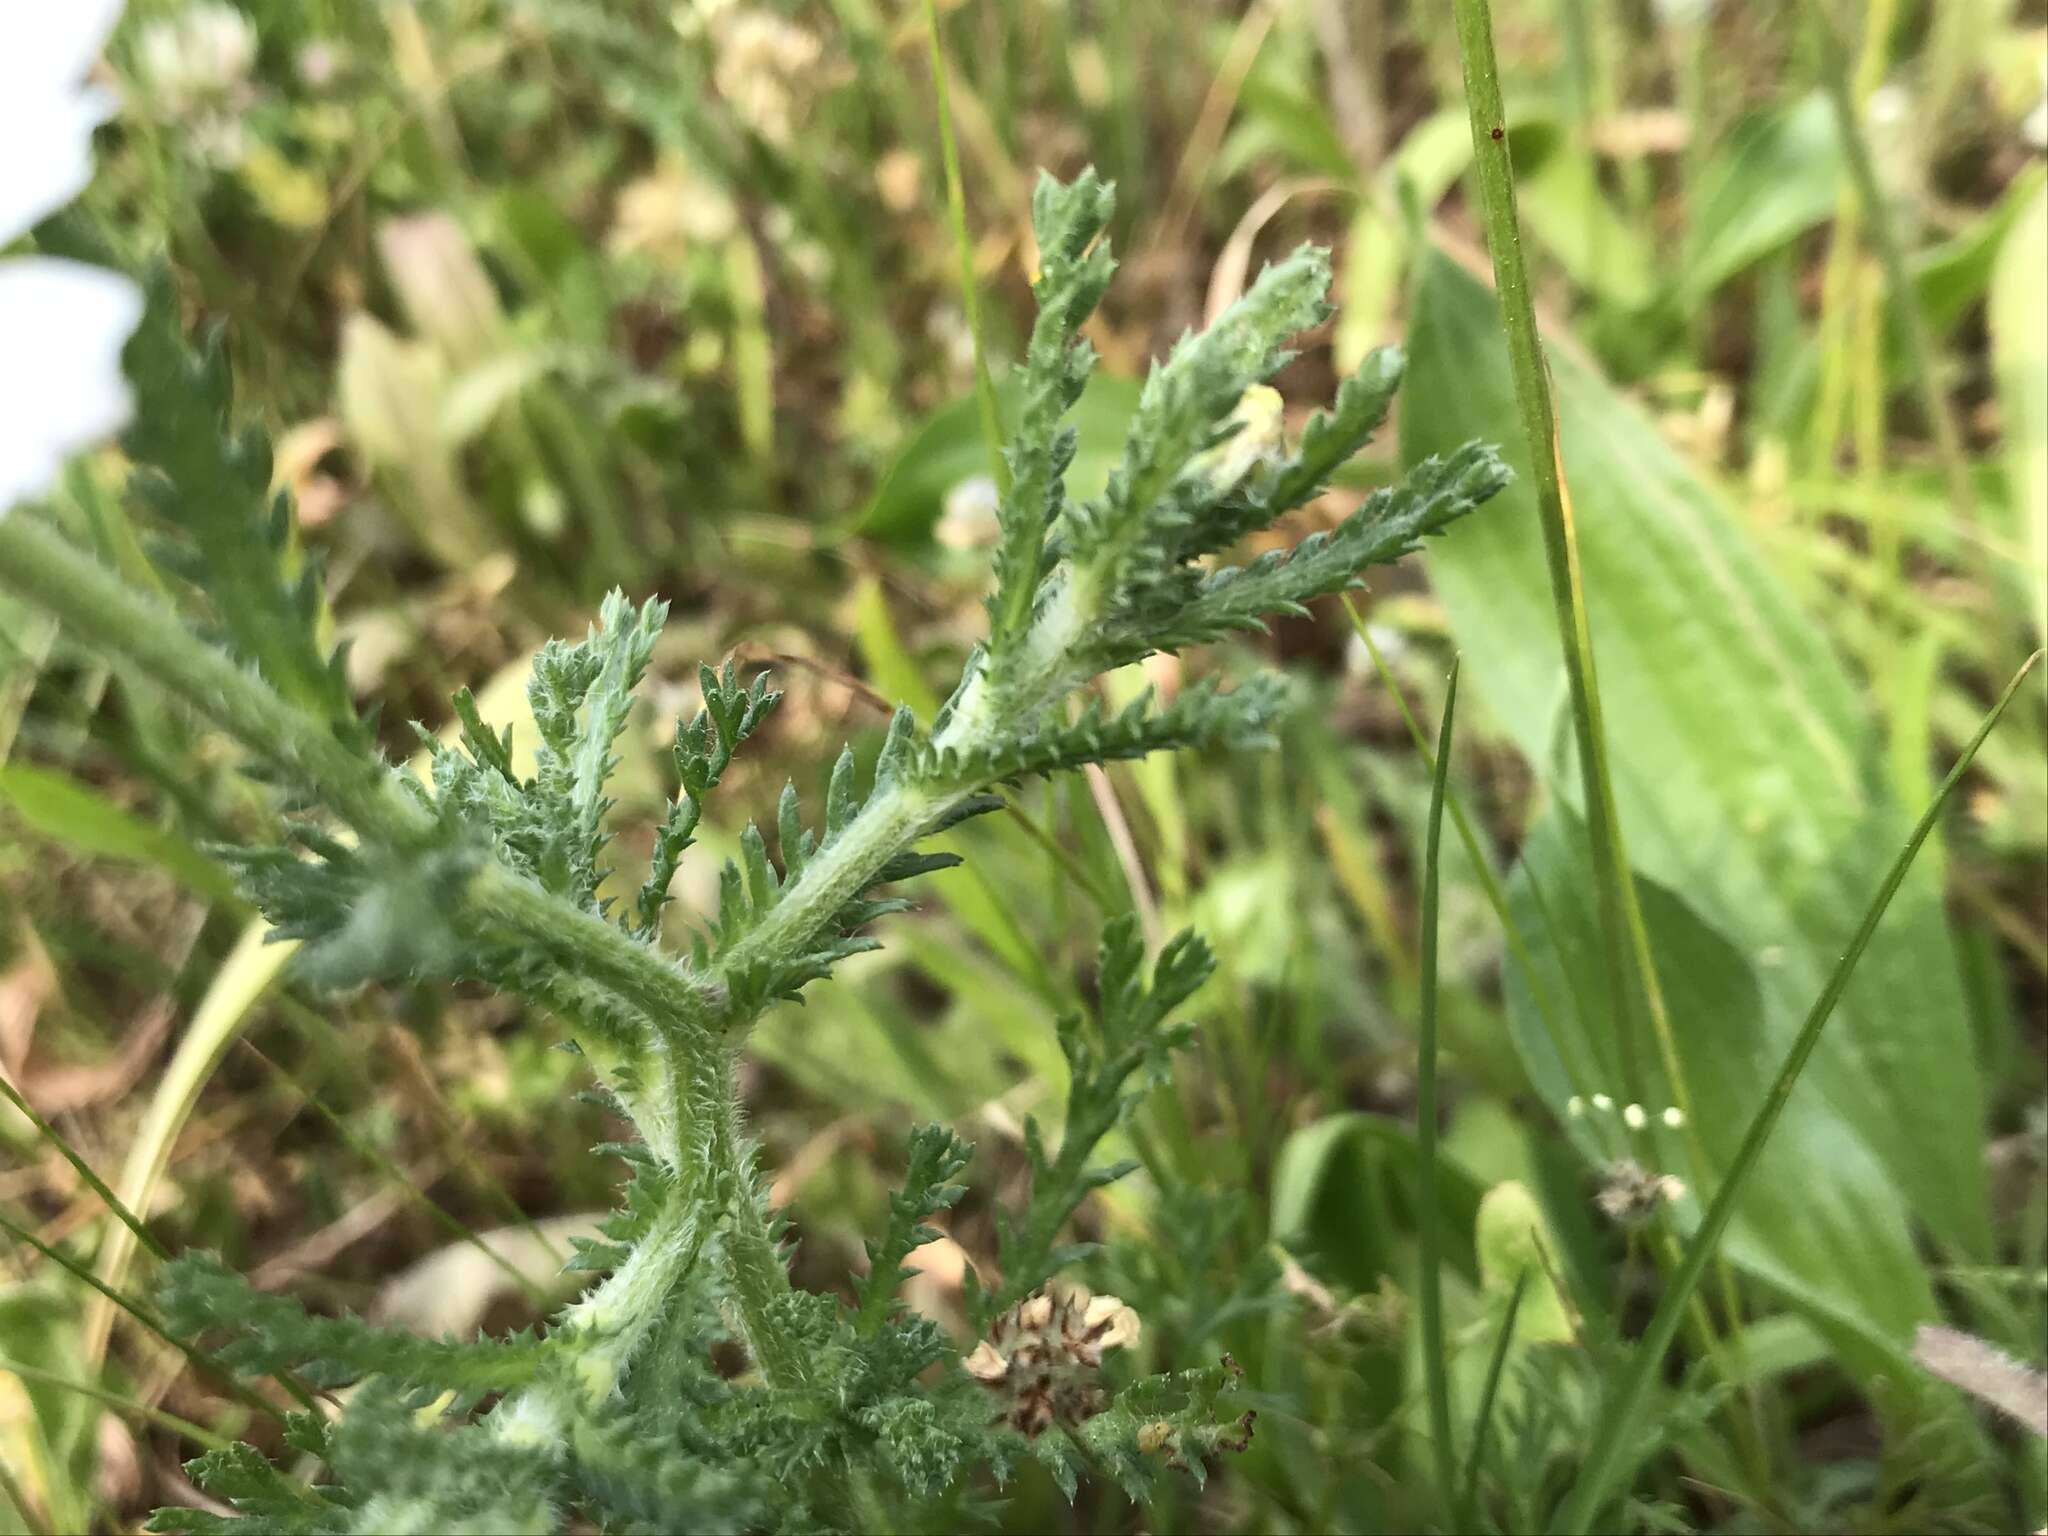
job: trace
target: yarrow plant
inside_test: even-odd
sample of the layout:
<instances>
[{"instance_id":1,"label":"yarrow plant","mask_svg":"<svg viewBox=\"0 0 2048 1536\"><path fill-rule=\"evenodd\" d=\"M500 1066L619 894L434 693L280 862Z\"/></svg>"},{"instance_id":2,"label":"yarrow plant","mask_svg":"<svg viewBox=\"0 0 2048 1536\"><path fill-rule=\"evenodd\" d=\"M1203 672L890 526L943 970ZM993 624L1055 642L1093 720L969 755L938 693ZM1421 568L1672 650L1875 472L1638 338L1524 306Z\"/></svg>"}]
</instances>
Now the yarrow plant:
<instances>
[{"instance_id":1,"label":"yarrow plant","mask_svg":"<svg viewBox=\"0 0 2048 1536\"><path fill-rule=\"evenodd\" d=\"M613 901L608 776L666 610L613 595L584 639L542 649L528 690L538 737L531 773L462 693L460 746L432 743L431 787L382 762L316 635L313 575L289 572L286 508L268 500L268 454L253 434L218 439L228 397L217 353L191 358L161 293L127 357L143 407L127 442L146 500L181 537L171 568L207 599L218 645L32 520L0 524L0 586L55 613L73 636L236 736L284 798L283 841L232 855L277 936L303 940L302 975L330 987L396 977L480 980L557 1018L637 1137L610 1150L631 1168L623 1205L572 1265L603 1277L536 1334L427 1340L260 1294L213 1258L189 1254L169 1266L160 1298L164 1329L236 1374L274 1377L300 1396L354 1382L345 1412L290 1415L284 1441L327 1467L309 1486L244 1445L200 1457L192 1475L239 1516L163 1510L159 1530L735 1529L898 1524L981 1469L1001 1480L1023 1456L1041 1458L1071 1494L1084 1468L1142 1494L1164 1467L1194 1472L1252 1432L1229 1359L1117 1386L1108 1367L1142 1335L1132 1309L1067 1283L1069 1221L1089 1193L1126 1171L1095 1162L1098 1146L1163 1074L1188 1027L1172 1020L1213 964L1201 939L1184 932L1148 958L1134 921L1112 921L1101 940L1091 1013L1058 1028L1071 1075L1057 1144L1028 1125L1029 1202L999 1222L994 1278L967 1277L966 1313L982 1337L963 1348L897 1299L905 1259L960 1196L968 1149L946 1128L920 1129L852 1303L794 1288L735 1090L735 1061L755 1020L875 943L873 924L906 904L891 888L957 861L920 843L997 805L1001 785L1155 751L1264 741L1286 698L1271 675L1106 712L1089 688L1108 669L1258 627L1413 549L1500 489L1506 470L1479 444L1422 464L1329 529L1235 567L1220 557L1318 495L1382 420L1403 370L1397 350L1373 353L1287 450L1263 386L1289 356L1287 340L1326 318L1327 259L1309 247L1266 269L1239 302L1151 371L1108 486L1087 501L1067 496L1074 406L1095 359L1079 332L1109 283L1112 189L1093 175L1038 184L1032 208L1042 267L993 555L988 631L933 719L897 710L870 773L846 750L829 772L819 819L786 788L771 830L747 827L711 912L679 951L665 942L668 889L730 764L777 705L766 678L703 666L700 707L673 738L676 782L637 895ZM1251 417L1273 418L1255 453L1230 450ZM713 1345L743 1345L744 1369L717 1368Z\"/></svg>"}]
</instances>

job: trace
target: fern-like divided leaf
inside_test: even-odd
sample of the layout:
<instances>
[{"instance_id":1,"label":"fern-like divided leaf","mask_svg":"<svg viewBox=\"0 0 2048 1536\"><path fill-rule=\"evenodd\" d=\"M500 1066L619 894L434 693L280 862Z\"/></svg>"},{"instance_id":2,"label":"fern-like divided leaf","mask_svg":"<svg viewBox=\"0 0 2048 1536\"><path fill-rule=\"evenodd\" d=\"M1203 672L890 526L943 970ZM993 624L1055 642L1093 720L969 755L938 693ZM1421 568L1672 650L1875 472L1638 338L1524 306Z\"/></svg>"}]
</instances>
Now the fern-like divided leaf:
<instances>
[{"instance_id":1,"label":"fern-like divided leaf","mask_svg":"<svg viewBox=\"0 0 2048 1536\"><path fill-rule=\"evenodd\" d=\"M1093 1032L1079 1015L1060 1020L1058 1038L1071 1070L1066 1117L1059 1153L1048 1156L1035 1118L1026 1119L1025 1151L1033 1173L1031 1200L1021 1224L1013 1230L999 1211L1003 1281L1000 1290L977 1300L972 1312L982 1323L1091 1251L1086 1245L1056 1246L1059 1233L1087 1195L1132 1171L1130 1162L1090 1167L1097 1144L1168 1074L1171 1053L1188 1039L1190 1026L1168 1024L1169 1016L1197 990L1214 970L1214 957L1198 935L1184 930L1165 945L1147 978L1142 935L1134 918L1125 914L1106 927L1098 955L1099 998Z\"/></svg>"},{"instance_id":2,"label":"fern-like divided leaf","mask_svg":"<svg viewBox=\"0 0 2048 1536\"><path fill-rule=\"evenodd\" d=\"M642 1142L606 1142L593 1150L619 1158L631 1170L620 1197L620 1207L598 1224L599 1239L577 1236L569 1239L573 1251L564 1272L606 1272L621 1266L654 1226L674 1195L676 1174L660 1162ZM615 1090L596 1089L585 1097L621 1119L629 1119L631 1112Z\"/></svg>"},{"instance_id":3,"label":"fern-like divided leaf","mask_svg":"<svg viewBox=\"0 0 2048 1536\"><path fill-rule=\"evenodd\" d=\"M311 1487L281 1472L251 1446L238 1444L207 1453L186 1463L184 1469L198 1487L235 1508L239 1514L225 1517L203 1510L173 1507L155 1510L147 1526L150 1531L189 1533L193 1536L337 1536L352 1529L350 1500L335 1489ZM294 1448L324 1459L333 1452L329 1438L322 1433L314 1450L303 1443Z\"/></svg>"},{"instance_id":4,"label":"fern-like divided leaf","mask_svg":"<svg viewBox=\"0 0 2048 1536\"><path fill-rule=\"evenodd\" d=\"M1068 185L1042 174L1033 194L1033 220L1042 271L1033 289L1038 309L1021 376L1021 407L1017 429L1004 452L1012 484L999 509L1000 534L995 559L995 590L990 602L990 630L996 649L1005 649L1025 628L1042 566L1046 536L1064 512L1064 476L1075 452L1076 432L1060 422L1079 399L1094 365L1094 349L1078 337L1079 329L1100 301L1115 267L1106 243L1097 243L1113 212L1114 192L1090 170Z\"/></svg>"},{"instance_id":5,"label":"fern-like divided leaf","mask_svg":"<svg viewBox=\"0 0 2048 1536\"><path fill-rule=\"evenodd\" d=\"M598 622L574 646L551 640L536 656L527 694L538 735L533 776L522 779L515 771L510 734L501 736L482 722L466 690L454 699L465 751L454 750L420 729L421 740L431 756L437 804L452 830L482 832L508 867L582 906L603 911L597 893L606 873L599 860L612 835L605 822L611 805L604 788L618 761L613 749L626 724L637 688L667 614L667 604L651 599L637 610L616 590L603 601Z\"/></svg>"},{"instance_id":6,"label":"fern-like divided leaf","mask_svg":"<svg viewBox=\"0 0 2048 1536\"><path fill-rule=\"evenodd\" d=\"M479 850L454 840L397 853L386 848L352 849L304 824L287 828L291 843L281 848L220 848L213 851L236 872L245 895L270 922L269 942L302 941L308 946L295 960L296 978L317 990L345 990L376 979L452 977L469 969L470 942L453 921L461 890L478 865Z\"/></svg>"},{"instance_id":7,"label":"fern-like divided leaf","mask_svg":"<svg viewBox=\"0 0 2048 1536\"><path fill-rule=\"evenodd\" d=\"M1405 369L1405 353L1397 346L1384 346L1367 355L1356 372L1341 382L1333 407L1313 414L1294 453L1276 466L1254 466L1238 484L1193 515L1173 551L1182 562L1225 551L1248 535L1273 524L1280 516L1309 502L1326 488L1335 472L1363 449L1384 420Z\"/></svg>"},{"instance_id":8,"label":"fern-like divided leaf","mask_svg":"<svg viewBox=\"0 0 2048 1536\"><path fill-rule=\"evenodd\" d=\"M1221 746L1248 749L1271 745L1271 729L1284 711L1290 692L1280 677L1263 674L1226 693L1207 679L1181 692L1167 707L1155 710L1149 688L1113 716L1105 712L1100 700L1091 698L1075 719L1035 734L1011 736L976 751L933 747L919 760L918 773L930 782L978 788L1163 751Z\"/></svg>"},{"instance_id":9,"label":"fern-like divided leaf","mask_svg":"<svg viewBox=\"0 0 2048 1536\"><path fill-rule=\"evenodd\" d=\"M508 1390L532 1380L547 1357L549 1346L528 1334L508 1339L426 1340L401 1330L374 1327L355 1317L315 1317L287 1298L259 1292L209 1254L191 1252L179 1256L165 1269L157 1295L168 1327L181 1337L226 1336L216 1352L222 1363L252 1377L292 1371L319 1387L339 1386L373 1375L428 1389L469 1395Z\"/></svg>"},{"instance_id":10,"label":"fern-like divided leaf","mask_svg":"<svg viewBox=\"0 0 2048 1536\"><path fill-rule=\"evenodd\" d=\"M1156 623L1141 626L1151 647L1174 649L1220 638L1233 631L1263 629L1266 616L1304 613L1307 601L1358 585L1358 573L1368 566L1389 563L1418 548L1424 536L1437 534L1503 489L1510 475L1490 446L1467 444L1448 457L1423 461L1400 484L1377 491L1333 530L1310 535L1291 549L1268 552L1246 567L1221 569L1187 584L1176 607L1156 614Z\"/></svg>"},{"instance_id":11,"label":"fern-like divided leaf","mask_svg":"<svg viewBox=\"0 0 2048 1536\"><path fill-rule=\"evenodd\" d=\"M1243 1370L1227 1355L1216 1365L1139 1379L1117 1397L1109 1409L1083 1425L1077 1433L1094 1464L1111 1474L1131 1499L1142 1501L1153 1495L1159 1467L1187 1472L1199 1483L1206 1482L1205 1458L1220 1451L1241 1452L1248 1448L1256 1417L1255 1410L1226 1411L1220 1401L1242 1381Z\"/></svg>"},{"instance_id":12,"label":"fern-like divided leaf","mask_svg":"<svg viewBox=\"0 0 2048 1536\"><path fill-rule=\"evenodd\" d=\"M122 444L138 467L136 492L183 542L165 541L153 553L163 569L205 591L221 634L282 696L363 742L338 655L330 655L318 636L322 613L319 563L293 547L291 499L272 490L269 440L254 426L230 432L231 383L219 337L211 337L195 354L185 344L170 274L159 270L149 284L146 311L123 355L138 407Z\"/></svg>"},{"instance_id":13,"label":"fern-like divided leaf","mask_svg":"<svg viewBox=\"0 0 2048 1536\"><path fill-rule=\"evenodd\" d=\"M1118 593L1172 553L1214 493L1199 459L1225 439L1228 419L1247 388L1263 382L1291 357L1284 340L1320 322L1327 315L1328 260L1325 252L1305 247L1262 272L1249 291L1206 331L1182 337L1167 361L1149 374L1128 433L1124 454L1101 497L1070 511L1065 529L1072 561L1107 593Z\"/></svg>"},{"instance_id":14,"label":"fern-like divided leaf","mask_svg":"<svg viewBox=\"0 0 2048 1536\"><path fill-rule=\"evenodd\" d=\"M758 675L750 689L736 680L733 662L728 658L721 674L702 664L698 673L703 705L691 720L678 726L672 753L681 789L659 828L648 874L635 902L638 931L648 936L656 932L674 874L701 820L705 796L717 786L740 744L758 728L780 700L781 693L768 691L766 673Z\"/></svg>"},{"instance_id":15,"label":"fern-like divided leaf","mask_svg":"<svg viewBox=\"0 0 2048 1536\"><path fill-rule=\"evenodd\" d=\"M898 1287L916 1273L901 1266L910 1251L939 1237L940 1232L926 1224L928 1218L953 1206L966 1193L963 1186L950 1182L969 1162L972 1150L948 1128L928 1124L917 1129L911 1138L903 1188L890 1196L888 1225L882 1238L866 1245L871 1270L858 1289L857 1315L861 1332L872 1335L890 1317Z\"/></svg>"}]
</instances>

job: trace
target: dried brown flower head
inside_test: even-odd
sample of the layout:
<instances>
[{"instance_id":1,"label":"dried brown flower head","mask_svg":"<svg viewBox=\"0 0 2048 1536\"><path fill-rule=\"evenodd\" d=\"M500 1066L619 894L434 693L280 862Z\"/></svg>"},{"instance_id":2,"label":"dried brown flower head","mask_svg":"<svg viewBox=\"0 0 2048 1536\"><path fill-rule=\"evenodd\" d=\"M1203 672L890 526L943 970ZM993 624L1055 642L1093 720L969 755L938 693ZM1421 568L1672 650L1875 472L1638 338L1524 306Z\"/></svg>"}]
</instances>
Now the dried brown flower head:
<instances>
[{"instance_id":1,"label":"dried brown flower head","mask_svg":"<svg viewBox=\"0 0 2048 1536\"><path fill-rule=\"evenodd\" d=\"M1599 1208L1609 1219L1626 1226L1635 1226L1647 1221L1660 1207L1681 1197L1685 1191L1684 1181L1674 1176L1652 1174L1633 1159L1623 1158L1609 1165L1595 1200Z\"/></svg>"},{"instance_id":2,"label":"dried brown flower head","mask_svg":"<svg viewBox=\"0 0 2048 1536\"><path fill-rule=\"evenodd\" d=\"M1094 1296L1083 1287L1055 1292L1041 1289L995 1320L988 1336L963 1360L963 1369L1004 1401L1003 1419L1025 1436L1035 1438L1055 1421L1074 1426L1102 1411L1104 1400L1097 1380L1104 1352L1133 1343L1141 1330L1137 1313L1114 1296Z\"/></svg>"}]
</instances>

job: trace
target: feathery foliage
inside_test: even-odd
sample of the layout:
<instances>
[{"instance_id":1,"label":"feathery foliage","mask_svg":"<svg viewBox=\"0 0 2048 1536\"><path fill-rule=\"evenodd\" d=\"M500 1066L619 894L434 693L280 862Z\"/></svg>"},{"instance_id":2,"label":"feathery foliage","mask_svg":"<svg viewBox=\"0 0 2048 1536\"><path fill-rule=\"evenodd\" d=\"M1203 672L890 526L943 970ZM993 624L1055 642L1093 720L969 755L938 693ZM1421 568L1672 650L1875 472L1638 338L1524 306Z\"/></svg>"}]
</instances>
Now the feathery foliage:
<instances>
[{"instance_id":1,"label":"feathery foliage","mask_svg":"<svg viewBox=\"0 0 2048 1536\"><path fill-rule=\"evenodd\" d=\"M1402 371L1397 351L1374 353L1290 453L1241 452L1246 403L1289 357L1290 338L1326 317L1327 257L1305 248L1266 270L1212 327L1183 339L1147 379L1120 462L1099 497L1069 500L1073 407L1095 361L1079 332L1109 283L1111 189L1089 172L1068 185L1042 179L1032 201L1042 267L993 570L989 632L935 719L898 710L865 787L849 749L830 770L820 820L787 787L770 830L748 825L720 876L718 905L677 945L663 931L668 889L732 760L779 697L731 663L699 670L701 705L673 740L678 793L658 824L648 876L620 911L607 891L614 821L606 784L667 608L610 595L584 640L542 649L528 691L537 733L531 773L461 694L459 745L428 739L431 788L380 763L339 703L335 669L316 644L311 576L286 581L282 540L246 537L268 470L252 438L216 444L226 391L217 356L192 364L159 311L132 353L142 390L184 390L134 441L165 515L189 529L195 558L177 562L211 597L228 650L190 635L162 605L52 542L28 551L65 567L73 630L229 730L296 809L285 845L234 852L248 892L282 936L307 940L301 972L331 986L431 976L476 978L559 1017L636 1133L624 1208L570 1265L605 1276L534 1338L426 1341L255 1292L212 1259L187 1255L164 1276L165 1313L237 1370L360 1384L337 1424L299 1431L329 1474L306 1489L243 1447L200 1459L192 1475L242 1518L165 1511L159 1529L265 1531L811 1528L902 1516L958 1492L975 1468L1001 1483L1024 1456L1042 1460L1070 1492L1091 1466L1133 1490L1245 1443L1252 1429L1230 1360L1112 1390L1103 1353L1135 1343L1139 1321L1114 1298L1045 1288L1092 1250L1067 1235L1081 1203L1132 1165L1096 1163L1097 1149L1166 1073L1190 1026L1172 1021L1211 972L1210 950L1185 932L1149 960L1135 920L1110 922L1095 966L1095 1007L1058 1024L1070 1078L1057 1152L1027 1123L1031 1199L1016 1222L999 1213L999 1282L969 1285L972 1320L1046 1372L979 1347L963 1370L954 1340L896 1300L906 1260L960 1196L969 1150L946 1128L919 1129L853 1305L795 1289L737 1102L733 1057L753 1020L877 942L872 925L906 903L892 888L959 861L920 842L997 804L998 786L1163 750L1263 744L1289 696L1271 676L1228 689L1207 681L1109 713L1087 685L1112 666L1241 631L1354 583L1362 567L1399 557L1500 489L1506 470L1473 444L1374 495L1334 527L1232 568L1215 558L1308 503L1381 421ZM744 1374L715 1370L712 1345L743 1347Z\"/></svg>"}]
</instances>

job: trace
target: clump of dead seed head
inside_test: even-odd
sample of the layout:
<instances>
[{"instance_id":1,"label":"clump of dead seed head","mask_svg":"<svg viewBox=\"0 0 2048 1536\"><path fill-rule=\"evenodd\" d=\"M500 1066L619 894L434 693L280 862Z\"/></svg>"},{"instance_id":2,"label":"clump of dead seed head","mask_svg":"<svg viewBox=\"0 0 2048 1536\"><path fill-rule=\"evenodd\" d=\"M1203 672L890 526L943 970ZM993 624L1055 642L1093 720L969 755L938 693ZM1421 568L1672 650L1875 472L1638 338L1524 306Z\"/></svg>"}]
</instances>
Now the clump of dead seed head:
<instances>
[{"instance_id":1,"label":"clump of dead seed head","mask_svg":"<svg viewBox=\"0 0 2048 1536\"><path fill-rule=\"evenodd\" d=\"M1101 1412L1106 1402L1098 1381L1104 1353L1136 1342L1141 1326L1137 1313L1115 1296L1096 1296L1079 1286L1056 1291L1039 1290L997 1318L985 1339L963 1360L963 1368L1003 1401L1002 1421L1032 1439L1056 1421L1072 1428Z\"/></svg>"}]
</instances>

